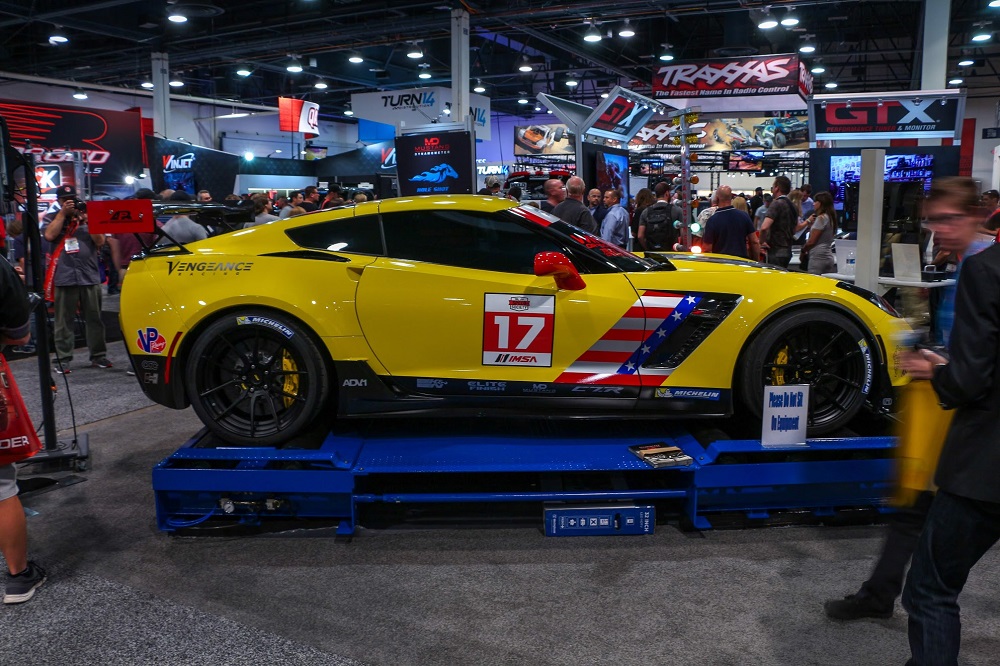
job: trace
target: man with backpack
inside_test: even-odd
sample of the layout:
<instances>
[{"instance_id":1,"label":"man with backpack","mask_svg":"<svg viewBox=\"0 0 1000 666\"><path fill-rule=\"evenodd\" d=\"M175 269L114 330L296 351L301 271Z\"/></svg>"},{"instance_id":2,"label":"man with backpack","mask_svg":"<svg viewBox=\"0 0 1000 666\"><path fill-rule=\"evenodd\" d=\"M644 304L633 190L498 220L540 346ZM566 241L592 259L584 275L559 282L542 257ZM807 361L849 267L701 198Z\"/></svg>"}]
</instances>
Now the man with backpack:
<instances>
[{"instance_id":1,"label":"man with backpack","mask_svg":"<svg viewBox=\"0 0 1000 666\"><path fill-rule=\"evenodd\" d=\"M642 211L638 228L637 237L642 248L646 250L656 250L671 251L678 239L678 233L674 223L682 219L683 213L680 207L671 203L670 198L670 185L665 182L659 182L654 188L654 192L657 198L656 202Z\"/></svg>"}]
</instances>

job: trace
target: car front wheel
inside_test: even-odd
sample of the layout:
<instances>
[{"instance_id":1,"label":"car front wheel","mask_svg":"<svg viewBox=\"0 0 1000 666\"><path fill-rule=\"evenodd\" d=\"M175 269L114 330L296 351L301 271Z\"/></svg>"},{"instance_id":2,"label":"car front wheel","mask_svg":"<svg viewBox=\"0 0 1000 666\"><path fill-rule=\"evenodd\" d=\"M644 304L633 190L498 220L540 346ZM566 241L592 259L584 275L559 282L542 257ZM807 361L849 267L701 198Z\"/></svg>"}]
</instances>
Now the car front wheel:
<instances>
[{"instance_id":1,"label":"car front wheel","mask_svg":"<svg viewBox=\"0 0 1000 666\"><path fill-rule=\"evenodd\" d=\"M184 375L186 389L194 410L211 431L226 442L240 446L279 446L304 431L320 414L329 394L329 380L321 352L301 324L280 313L249 309L223 316L199 333L188 355Z\"/></svg>"},{"instance_id":2,"label":"car front wheel","mask_svg":"<svg viewBox=\"0 0 1000 666\"><path fill-rule=\"evenodd\" d=\"M871 351L860 328L845 316L835 312L813 308L793 312L779 316L766 325L744 352L740 385L743 405L758 418L762 414L763 386L806 384L810 386L809 401L808 434L814 436L829 433L846 426L865 403L874 371Z\"/></svg>"}]
</instances>

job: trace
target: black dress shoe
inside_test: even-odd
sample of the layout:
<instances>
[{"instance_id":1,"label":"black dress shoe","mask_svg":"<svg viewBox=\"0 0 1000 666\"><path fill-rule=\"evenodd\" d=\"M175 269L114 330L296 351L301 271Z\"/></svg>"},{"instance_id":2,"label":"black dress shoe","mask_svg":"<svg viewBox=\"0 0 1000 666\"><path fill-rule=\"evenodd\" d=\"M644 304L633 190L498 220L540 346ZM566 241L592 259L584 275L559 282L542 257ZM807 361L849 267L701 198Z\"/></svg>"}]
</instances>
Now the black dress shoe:
<instances>
[{"instance_id":1,"label":"black dress shoe","mask_svg":"<svg viewBox=\"0 0 1000 666\"><path fill-rule=\"evenodd\" d=\"M871 597L866 595L851 594L842 599L826 601L824 607L827 617L838 620L854 620L868 618L886 619L893 617L893 605L886 606L878 603Z\"/></svg>"}]
</instances>

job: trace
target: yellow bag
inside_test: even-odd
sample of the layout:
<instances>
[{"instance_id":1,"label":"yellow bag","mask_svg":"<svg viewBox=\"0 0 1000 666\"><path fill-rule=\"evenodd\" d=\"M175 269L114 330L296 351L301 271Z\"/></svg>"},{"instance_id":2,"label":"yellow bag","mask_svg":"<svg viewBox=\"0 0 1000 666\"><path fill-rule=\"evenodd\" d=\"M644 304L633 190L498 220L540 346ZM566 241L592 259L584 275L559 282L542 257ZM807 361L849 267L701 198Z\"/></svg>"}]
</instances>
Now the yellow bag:
<instances>
[{"instance_id":1,"label":"yellow bag","mask_svg":"<svg viewBox=\"0 0 1000 666\"><path fill-rule=\"evenodd\" d=\"M936 489L933 480L939 457L954 414L954 410L945 410L940 406L938 398L929 381L914 380L900 390L900 421L897 426L897 487L893 503L897 506L911 506L920 492Z\"/></svg>"}]
</instances>

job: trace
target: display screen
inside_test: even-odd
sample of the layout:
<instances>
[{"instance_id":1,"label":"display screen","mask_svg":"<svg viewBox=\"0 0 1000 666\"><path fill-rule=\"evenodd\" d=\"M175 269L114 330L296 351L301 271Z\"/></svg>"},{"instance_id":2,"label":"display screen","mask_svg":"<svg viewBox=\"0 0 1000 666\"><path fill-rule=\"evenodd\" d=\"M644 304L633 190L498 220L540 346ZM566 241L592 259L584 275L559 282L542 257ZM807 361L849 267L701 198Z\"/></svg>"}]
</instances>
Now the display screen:
<instances>
[{"instance_id":1,"label":"display screen","mask_svg":"<svg viewBox=\"0 0 1000 666\"><path fill-rule=\"evenodd\" d=\"M929 189L933 176L934 156L926 154L885 155L884 182L923 182L925 192ZM845 200L845 189L847 184L859 182L861 170L861 155L836 155L830 157L830 188L837 208L842 208Z\"/></svg>"},{"instance_id":2,"label":"display screen","mask_svg":"<svg viewBox=\"0 0 1000 666\"><path fill-rule=\"evenodd\" d=\"M628 163L628 155L616 154L598 150L596 168L596 187L602 192L611 189L618 189L622 194L622 205L627 204L629 196Z\"/></svg>"},{"instance_id":3,"label":"display screen","mask_svg":"<svg viewBox=\"0 0 1000 666\"><path fill-rule=\"evenodd\" d=\"M762 171L763 152L734 152L730 154L728 162L728 171L751 172Z\"/></svg>"},{"instance_id":4,"label":"display screen","mask_svg":"<svg viewBox=\"0 0 1000 666\"><path fill-rule=\"evenodd\" d=\"M472 193L475 180L475 171L472 156L472 138L470 133L461 131L400 136L395 139L397 173L400 196L410 196L424 194L449 194Z\"/></svg>"}]
</instances>

